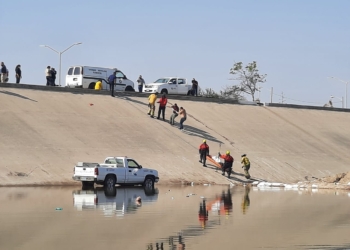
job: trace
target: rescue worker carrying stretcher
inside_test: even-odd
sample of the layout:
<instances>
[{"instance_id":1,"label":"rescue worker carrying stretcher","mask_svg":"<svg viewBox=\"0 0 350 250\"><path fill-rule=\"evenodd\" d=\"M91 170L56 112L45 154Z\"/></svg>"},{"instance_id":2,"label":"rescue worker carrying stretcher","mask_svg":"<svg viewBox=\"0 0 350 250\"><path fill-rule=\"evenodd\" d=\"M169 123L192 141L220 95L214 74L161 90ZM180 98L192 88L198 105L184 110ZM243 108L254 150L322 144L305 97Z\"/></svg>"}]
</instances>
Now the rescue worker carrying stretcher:
<instances>
[{"instance_id":1,"label":"rescue worker carrying stretcher","mask_svg":"<svg viewBox=\"0 0 350 250\"><path fill-rule=\"evenodd\" d=\"M207 144L205 139L204 139L202 144L199 147L200 160L198 161L201 163L203 163L203 167L206 167L206 156L209 155L209 146Z\"/></svg>"},{"instance_id":2,"label":"rescue worker carrying stretcher","mask_svg":"<svg viewBox=\"0 0 350 250\"><path fill-rule=\"evenodd\" d=\"M226 155L221 155L220 152L218 154L220 158L224 159L224 163L222 165L222 175L225 175L225 171L227 171L228 175L228 177L229 179L232 171L232 168L234 160L232 156L230 155L230 151L226 151Z\"/></svg>"}]
</instances>

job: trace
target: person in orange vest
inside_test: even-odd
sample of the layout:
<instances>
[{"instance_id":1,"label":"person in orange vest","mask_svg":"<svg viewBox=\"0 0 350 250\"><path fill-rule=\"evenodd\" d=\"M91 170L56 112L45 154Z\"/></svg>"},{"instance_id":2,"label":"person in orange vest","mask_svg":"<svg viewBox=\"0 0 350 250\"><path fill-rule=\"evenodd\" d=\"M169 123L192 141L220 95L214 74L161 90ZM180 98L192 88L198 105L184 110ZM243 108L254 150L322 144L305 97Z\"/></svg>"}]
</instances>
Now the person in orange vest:
<instances>
[{"instance_id":1,"label":"person in orange vest","mask_svg":"<svg viewBox=\"0 0 350 250\"><path fill-rule=\"evenodd\" d=\"M159 103L158 114L157 120L158 119L160 119L160 115L162 112L162 118L164 122L165 120L165 110L167 102L167 99L165 94L163 94L159 101L156 103Z\"/></svg>"},{"instance_id":2,"label":"person in orange vest","mask_svg":"<svg viewBox=\"0 0 350 250\"><path fill-rule=\"evenodd\" d=\"M203 163L203 167L206 167L206 156L209 155L209 146L207 144L205 139L204 139L202 144L199 147L200 160L198 161L201 163Z\"/></svg>"},{"instance_id":3,"label":"person in orange vest","mask_svg":"<svg viewBox=\"0 0 350 250\"><path fill-rule=\"evenodd\" d=\"M230 151L226 151L226 155L221 155L219 152L219 157L225 160L224 161L222 168L222 175L225 175L225 171L227 170L228 176L229 179L232 171L232 168L234 160L232 156L230 155Z\"/></svg>"}]
</instances>

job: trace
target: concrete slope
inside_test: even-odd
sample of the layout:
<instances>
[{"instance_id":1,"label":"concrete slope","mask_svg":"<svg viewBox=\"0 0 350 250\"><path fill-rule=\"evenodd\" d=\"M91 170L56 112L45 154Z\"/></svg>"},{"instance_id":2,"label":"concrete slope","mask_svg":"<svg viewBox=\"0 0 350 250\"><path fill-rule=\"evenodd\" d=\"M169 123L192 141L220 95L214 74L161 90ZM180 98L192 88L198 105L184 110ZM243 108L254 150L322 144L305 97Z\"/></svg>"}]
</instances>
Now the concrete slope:
<instances>
[{"instance_id":1,"label":"concrete slope","mask_svg":"<svg viewBox=\"0 0 350 250\"><path fill-rule=\"evenodd\" d=\"M350 159L347 155L350 147L350 113L309 110L275 108L225 104L194 102L182 100L168 100L172 103L176 102L187 110L189 115L183 132L165 122L153 119L146 115L147 109L147 99L140 97L113 98L109 96L6 88L0 90L0 150L1 154L0 171L0 185L29 184L65 184L72 183L71 178L74 164L79 161L102 162L105 157L110 156L126 155L134 158L145 167L151 167L159 170L162 184L183 183L193 182L198 183L207 183L228 184L229 182L211 167L203 168L198 162L198 147L203 138L207 139L212 154L216 154L219 149L219 142L223 142L221 153L230 150L236 160L234 170L240 173L233 176L232 180L244 180L240 166L240 155L246 152L252 163L251 177L270 181L293 182L307 178L318 177L348 171ZM167 109L166 119L172 113Z\"/></svg>"}]
</instances>

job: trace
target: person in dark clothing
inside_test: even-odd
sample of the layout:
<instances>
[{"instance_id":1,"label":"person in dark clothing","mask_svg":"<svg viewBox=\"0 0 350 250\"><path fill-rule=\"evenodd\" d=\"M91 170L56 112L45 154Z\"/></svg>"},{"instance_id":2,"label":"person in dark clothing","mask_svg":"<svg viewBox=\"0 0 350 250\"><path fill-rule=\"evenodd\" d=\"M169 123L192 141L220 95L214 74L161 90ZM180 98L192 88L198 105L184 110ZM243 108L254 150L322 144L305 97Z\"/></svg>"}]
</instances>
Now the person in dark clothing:
<instances>
[{"instance_id":1,"label":"person in dark clothing","mask_svg":"<svg viewBox=\"0 0 350 250\"><path fill-rule=\"evenodd\" d=\"M5 62L1 62L0 77L0 82L5 83L7 82L8 75L7 73L8 71L4 63Z\"/></svg>"},{"instance_id":2,"label":"person in dark clothing","mask_svg":"<svg viewBox=\"0 0 350 250\"><path fill-rule=\"evenodd\" d=\"M222 166L222 175L225 175L225 171L227 170L228 176L229 179L232 171L232 168L234 160L232 156L230 155L230 151L228 151L227 150L226 155L221 155L219 152L219 157L225 160L224 161L224 162Z\"/></svg>"},{"instance_id":3,"label":"person in dark clothing","mask_svg":"<svg viewBox=\"0 0 350 250\"><path fill-rule=\"evenodd\" d=\"M173 110L173 112L170 118L169 124L170 123L172 125L174 125L174 121L177 116L178 116L179 108L177 104L176 103L172 106L171 107Z\"/></svg>"},{"instance_id":4,"label":"person in dark clothing","mask_svg":"<svg viewBox=\"0 0 350 250\"><path fill-rule=\"evenodd\" d=\"M204 139L202 144L199 147L200 160L198 161L201 163L203 163L203 166L206 167L206 156L209 155L209 146L207 144L205 139Z\"/></svg>"},{"instance_id":5,"label":"person in dark clothing","mask_svg":"<svg viewBox=\"0 0 350 250\"><path fill-rule=\"evenodd\" d=\"M53 68L52 67L50 71L51 75L51 84L52 86L56 86L55 82L56 78L56 74L57 74L56 70Z\"/></svg>"},{"instance_id":6,"label":"person in dark clothing","mask_svg":"<svg viewBox=\"0 0 350 250\"><path fill-rule=\"evenodd\" d=\"M158 119L160 119L160 115L162 112L162 118L164 122L165 120L165 110L167 102L167 99L165 94L163 94L159 101L156 103L159 103L158 114L157 120Z\"/></svg>"},{"instance_id":7,"label":"person in dark clothing","mask_svg":"<svg viewBox=\"0 0 350 250\"><path fill-rule=\"evenodd\" d=\"M45 73L47 82L46 85L46 86L50 86L52 85L51 82L52 82L51 75L51 67L49 66L47 66Z\"/></svg>"},{"instance_id":8,"label":"person in dark clothing","mask_svg":"<svg viewBox=\"0 0 350 250\"><path fill-rule=\"evenodd\" d=\"M109 76L108 81L108 83L110 87L111 96L114 97L115 97L114 92L114 86L116 83L116 72L113 73L113 74Z\"/></svg>"},{"instance_id":9,"label":"person in dark clothing","mask_svg":"<svg viewBox=\"0 0 350 250\"><path fill-rule=\"evenodd\" d=\"M21 83L20 82L21 77L22 79L21 69L21 65L17 65L15 68L16 83L17 84Z\"/></svg>"},{"instance_id":10,"label":"person in dark clothing","mask_svg":"<svg viewBox=\"0 0 350 250\"><path fill-rule=\"evenodd\" d=\"M192 83L192 95L195 96L199 96L197 95L198 93L198 81L195 80L195 78L193 78Z\"/></svg>"}]
</instances>

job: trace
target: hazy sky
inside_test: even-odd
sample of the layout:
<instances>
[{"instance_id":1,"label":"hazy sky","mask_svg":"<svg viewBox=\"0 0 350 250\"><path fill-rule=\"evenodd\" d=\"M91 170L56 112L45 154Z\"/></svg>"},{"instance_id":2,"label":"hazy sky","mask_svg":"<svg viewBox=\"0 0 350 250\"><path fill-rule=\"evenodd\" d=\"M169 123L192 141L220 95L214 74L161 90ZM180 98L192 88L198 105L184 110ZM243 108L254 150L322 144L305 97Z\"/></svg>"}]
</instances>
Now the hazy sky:
<instances>
[{"instance_id":1,"label":"hazy sky","mask_svg":"<svg viewBox=\"0 0 350 250\"><path fill-rule=\"evenodd\" d=\"M0 60L5 62L10 71L10 81L14 81L14 69L17 64L22 64L23 83L42 85L46 83L44 71L48 64L58 69L59 55L38 45L48 45L61 52L75 42L82 42L83 44L72 48L62 55L62 84L69 66L74 65L83 65L119 68L134 82L141 73L147 83L164 76L174 76L185 77L189 80L195 77L202 88L211 88L217 91L228 85L234 84L230 79L229 70L234 62L241 61L245 64L256 60L261 73L267 74L267 81L262 85L261 100L269 103L271 86L274 88L273 102L281 102L281 93L285 96L285 103L294 103L316 105L322 105L328 101L331 95L345 98L345 84L336 80L328 79L327 76L334 76L350 82L350 1L346 0L218 0L214 1L198 0L179 0L175 1L153 0L147 1L143 0L113 1L109 0L89 1L60 0L60 1L29 0L5 1L1 2L0 25L1 29L0 50ZM340 107L341 103L335 98L334 105Z\"/></svg>"}]
</instances>

